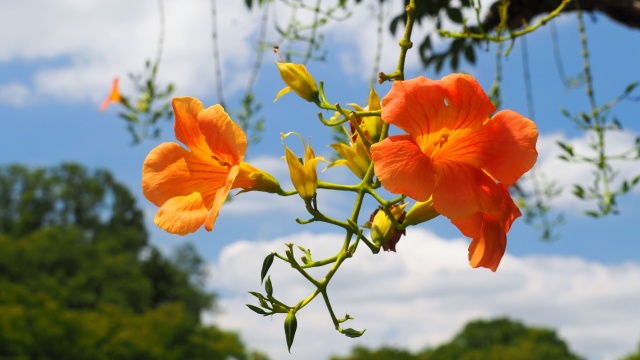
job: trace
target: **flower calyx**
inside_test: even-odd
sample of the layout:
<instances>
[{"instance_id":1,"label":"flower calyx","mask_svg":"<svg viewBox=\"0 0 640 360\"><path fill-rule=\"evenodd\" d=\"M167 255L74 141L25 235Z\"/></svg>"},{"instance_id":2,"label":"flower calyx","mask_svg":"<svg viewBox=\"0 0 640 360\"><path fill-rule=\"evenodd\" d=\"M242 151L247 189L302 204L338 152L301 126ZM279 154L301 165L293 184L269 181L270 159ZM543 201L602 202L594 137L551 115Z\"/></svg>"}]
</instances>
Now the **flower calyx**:
<instances>
[{"instance_id":1,"label":"flower calyx","mask_svg":"<svg viewBox=\"0 0 640 360\"><path fill-rule=\"evenodd\" d=\"M371 215L370 219L365 226L371 228L371 240L377 245L382 247L386 251L396 251L395 247L402 235L406 234L405 229L398 229L394 224L382 207L378 207ZM404 203L399 205L393 205L388 209L398 223L403 223L406 215L405 208L408 203Z\"/></svg>"}]
</instances>

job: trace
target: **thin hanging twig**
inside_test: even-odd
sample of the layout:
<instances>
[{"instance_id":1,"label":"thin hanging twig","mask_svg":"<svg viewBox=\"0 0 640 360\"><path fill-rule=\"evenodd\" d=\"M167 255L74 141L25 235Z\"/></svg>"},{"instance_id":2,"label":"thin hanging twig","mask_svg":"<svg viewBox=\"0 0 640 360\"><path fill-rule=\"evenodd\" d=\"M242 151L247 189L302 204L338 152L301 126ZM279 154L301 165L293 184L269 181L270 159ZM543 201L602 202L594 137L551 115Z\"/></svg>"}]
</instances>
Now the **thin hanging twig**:
<instances>
[{"instance_id":1,"label":"thin hanging twig","mask_svg":"<svg viewBox=\"0 0 640 360\"><path fill-rule=\"evenodd\" d=\"M212 16L212 35L213 57L214 62L215 76L216 90L219 104L225 107L225 103L223 91L222 80L222 75L219 52L218 45L217 17L217 11L216 0L211 0Z\"/></svg>"}]
</instances>

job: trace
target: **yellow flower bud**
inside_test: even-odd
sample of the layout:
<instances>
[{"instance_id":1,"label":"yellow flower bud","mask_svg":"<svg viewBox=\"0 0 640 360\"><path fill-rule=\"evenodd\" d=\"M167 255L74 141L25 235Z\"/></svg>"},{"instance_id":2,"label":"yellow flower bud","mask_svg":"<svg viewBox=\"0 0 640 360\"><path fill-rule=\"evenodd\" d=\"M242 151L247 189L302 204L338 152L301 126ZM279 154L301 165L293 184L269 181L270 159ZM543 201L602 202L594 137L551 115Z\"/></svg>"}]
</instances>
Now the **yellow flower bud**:
<instances>
[{"instance_id":1,"label":"yellow flower bud","mask_svg":"<svg viewBox=\"0 0 640 360\"><path fill-rule=\"evenodd\" d=\"M331 162L328 167L341 165L345 165L357 176L361 179L363 179L371 162L371 157L364 143L360 138L356 138L356 141L348 145L341 143L332 144L331 147L343 157L342 159Z\"/></svg>"},{"instance_id":2,"label":"yellow flower bud","mask_svg":"<svg viewBox=\"0 0 640 360\"><path fill-rule=\"evenodd\" d=\"M395 247L401 236L406 234L404 229L400 230L396 228L386 213L380 207L375 210L370 219L371 229L371 240L376 244L382 247L386 251L396 251ZM407 204L405 202L404 204L391 206L389 210L398 223L402 223L405 217L406 212L404 210Z\"/></svg>"},{"instance_id":3,"label":"yellow flower bud","mask_svg":"<svg viewBox=\"0 0 640 360\"><path fill-rule=\"evenodd\" d=\"M318 161L325 161L324 157L316 157L310 143L306 145L303 139L301 138L304 148L304 159L300 159L285 145L285 159L288 165L291 179L294 186L301 198L307 201L314 197L317 189L317 174L316 167ZM294 134L300 137L300 135L296 133L282 134L283 139L289 135Z\"/></svg>"},{"instance_id":4,"label":"yellow flower bud","mask_svg":"<svg viewBox=\"0 0 640 360\"><path fill-rule=\"evenodd\" d=\"M379 141L381 134L383 123L380 116L367 116L357 121L361 124L361 126L368 136L370 141L373 143L375 143ZM369 95L367 107L363 108L356 104L349 104L357 111L368 111L381 110L382 108L381 102L379 97L374 88L371 87Z\"/></svg>"},{"instance_id":5,"label":"yellow flower bud","mask_svg":"<svg viewBox=\"0 0 640 360\"><path fill-rule=\"evenodd\" d=\"M282 79L288 85L278 93L274 102L283 95L292 90L300 97L310 102L319 102L319 92L314 78L309 73L303 64L297 64L281 62L276 62Z\"/></svg>"},{"instance_id":6,"label":"yellow flower bud","mask_svg":"<svg viewBox=\"0 0 640 360\"><path fill-rule=\"evenodd\" d=\"M428 221L440 215L433 207L433 201L431 197L430 199L424 202L418 202L413 205L409 210L404 220L404 224L408 226L417 224Z\"/></svg>"},{"instance_id":7,"label":"yellow flower bud","mask_svg":"<svg viewBox=\"0 0 640 360\"><path fill-rule=\"evenodd\" d=\"M247 183L238 194L241 193L251 191L258 191L270 193L277 193L282 192L279 182L272 175L245 162L241 162L240 167L246 171L240 171L240 174L236 180L237 183ZM246 173L246 180L244 177Z\"/></svg>"}]
</instances>

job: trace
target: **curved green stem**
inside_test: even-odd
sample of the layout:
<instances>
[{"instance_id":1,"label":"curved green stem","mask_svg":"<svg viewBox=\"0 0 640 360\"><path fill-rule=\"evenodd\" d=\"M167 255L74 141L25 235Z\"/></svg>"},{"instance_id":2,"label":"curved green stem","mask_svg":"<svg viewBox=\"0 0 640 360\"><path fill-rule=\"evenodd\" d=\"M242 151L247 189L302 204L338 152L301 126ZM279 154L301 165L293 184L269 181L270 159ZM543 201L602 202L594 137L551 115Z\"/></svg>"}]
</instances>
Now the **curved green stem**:
<instances>
[{"instance_id":1,"label":"curved green stem","mask_svg":"<svg viewBox=\"0 0 640 360\"><path fill-rule=\"evenodd\" d=\"M380 73L378 81L381 85L384 81L395 80L404 80L404 71L406 55L407 51L412 48L413 44L410 40L416 14L416 9L415 0L410 0L409 5L406 6L405 10L407 14L407 20L403 37L399 42L400 49L400 54L396 71L391 74Z\"/></svg>"},{"instance_id":2,"label":"curved green stem","mask_svg":"<svg viewBox=\"0 0 640 360\"><path fill-rule=\"evenodd\" d=\"M525 27L524 29L517 31L509 31L509 36L502 36L499 34L495 36L490 36L485 33L484 30L480 33L462 32L462 33L443 30L438 30L439 34L445 37L456 38L469 38L494 42L498 42L498 43L510 40L512 41L519 37L534 31L541 27L554 18L558 16L561 12L571 0L563 0L561 4L554 10L544 17L537 23L533 25Z\"/></svg>"},{"instance_id":3,"label":"curved green stem","mask_svg":"<svg viewBox=\"0 0 640 360\"><path fill-rule=\"evenodd\" d=\"M348 185L336 184L327 182L320 180L318 180L318 188L321 189L335 190L342 191L347 191L356 192L361 188L361 184L355 185Z\"/></svg>"}]
</instances>

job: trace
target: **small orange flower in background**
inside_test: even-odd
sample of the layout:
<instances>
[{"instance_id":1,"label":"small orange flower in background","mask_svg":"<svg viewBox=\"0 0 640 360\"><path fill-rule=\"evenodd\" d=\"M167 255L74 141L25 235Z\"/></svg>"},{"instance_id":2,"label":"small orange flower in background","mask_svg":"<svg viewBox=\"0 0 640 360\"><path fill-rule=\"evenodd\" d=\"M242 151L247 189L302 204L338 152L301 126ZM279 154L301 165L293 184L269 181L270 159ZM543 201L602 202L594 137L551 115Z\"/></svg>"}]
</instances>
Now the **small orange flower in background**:
<instances>
[{"instance_id":1,"label":"small orange flower in background","mask_svg":"<svg viewBox=\"0 0 640 360\"><path fill-rule=\"evenodd\" d=\"M106 109L111 103L116 102L121 102L122 98L121 94L119 90L119 78L117 77L115 78L114 78L110 94L105 99L101 104L100 107L100 111L105 111Z\"/></svg>"},{"instance_id":2,"label":"small orange flower in background","mask_svg":"<svg viewBox=\"0 0 640 360\"><path fill-rule=\"evenodd\" d=\"M501 240L490 236L497 223L506 233L512 221L521 214L505 204L505 196L512 203L510 196L505 194L504 185L511 185L533 166L537 158L536 144L538 132L534 123L516 112L504 110L489 118L495 108L476 80L468 75L454 74L445 77L441 80L430 80L423 77L393 83L391 91L383 98L382 120L403 130L408 134L391 136L370 147L376 175L386 189L393 193L404 194L418 201L424 202L431 199L433 208L456 223L457 219L481 216L485 217L484 238L475 232L472 237L487 242ZM498 254L500 246L484 245L485 256ZM474 260L471 265L492 267L497 262L487 260ZM480 251L480 241L474 240L474 255ZM466 236L472 232L463 230Z\"/></svg>"},{"instance_id":3,"label":"small orange flower in background","mask_svg":"<svg viewBox=\"0 0 640 360\"><path fill-rule=\"evenodd\" d=\"M219 212L231 189L240 187L246 191L254 190L270 192L281 191L279 184L272 176L242 161L247 148L246 134L228 115L220 105L215 105L205 109L199 100L191 97L180 97L172 100L175 117L174 131L177 139L188 147L188 151L176 143L162 143L150 152L144 162L142 173L142 185L144 196L156 205L160 207L153 222L168 232L182 235L194 232L204 225L206 230L211 231Z\"/></svg>"}]
</instances>

